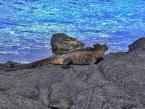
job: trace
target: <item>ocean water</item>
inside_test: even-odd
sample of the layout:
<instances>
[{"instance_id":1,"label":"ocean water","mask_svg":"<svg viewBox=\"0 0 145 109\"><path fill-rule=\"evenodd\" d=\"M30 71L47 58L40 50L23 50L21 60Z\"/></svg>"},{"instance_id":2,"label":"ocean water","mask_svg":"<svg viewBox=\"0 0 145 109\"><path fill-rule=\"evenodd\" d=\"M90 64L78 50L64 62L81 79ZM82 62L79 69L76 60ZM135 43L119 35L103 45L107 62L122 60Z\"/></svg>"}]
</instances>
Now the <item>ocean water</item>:
<instances>
[{"instance_id":1,"label":"ocean water","mask_svg":"<svg viewBox=\"0 0 145 109\"><path fill-rule=\"evenodd\" d=\"M127 51L128 45L137 39L141 37L145 36L145 0L0 0L0 62L12 61L25 62L30 62L44 58L46 58L52 55L51 50L50 42L52 34L60 32L63 32L83 42L88 46L91 46L96 43L106 43L109 47L109 52Z\"/></svg>"}]
</instances>

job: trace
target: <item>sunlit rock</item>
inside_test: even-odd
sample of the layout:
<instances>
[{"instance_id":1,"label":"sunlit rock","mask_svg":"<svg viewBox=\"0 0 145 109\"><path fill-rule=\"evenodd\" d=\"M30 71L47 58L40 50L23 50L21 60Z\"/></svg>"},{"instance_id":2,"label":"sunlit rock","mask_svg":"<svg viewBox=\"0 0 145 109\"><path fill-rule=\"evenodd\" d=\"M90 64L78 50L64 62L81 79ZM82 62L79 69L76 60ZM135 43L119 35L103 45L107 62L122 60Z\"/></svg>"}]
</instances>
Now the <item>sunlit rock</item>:
<instances>
[{"instance_id":1,"label":"sunlit rock","mask_svg":"<svg viewBox=\"0 0 145 109\"><path fill-rule=\"evenodd\" d=\"M81 42L76 39L66 35L67 34L61 33L55 33L57 34L53 34L52 37L51 41L52 51L53 53L58 55L63 54L67 52L75 49L82 48L85 44Z\"/></svg>"}]
</instances>

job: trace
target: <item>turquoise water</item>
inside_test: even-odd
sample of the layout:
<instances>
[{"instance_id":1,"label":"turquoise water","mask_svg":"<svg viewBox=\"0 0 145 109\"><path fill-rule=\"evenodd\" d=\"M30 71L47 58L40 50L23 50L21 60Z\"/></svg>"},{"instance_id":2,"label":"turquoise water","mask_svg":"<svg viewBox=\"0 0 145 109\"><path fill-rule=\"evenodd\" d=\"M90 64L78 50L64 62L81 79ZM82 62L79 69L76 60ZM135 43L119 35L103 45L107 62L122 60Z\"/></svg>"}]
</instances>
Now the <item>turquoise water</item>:
<instances>
[{"instance_id":1,"label":"turquoise water","mask_svg":"<svg viewBox=\"0 0 145 109\"><path fill-rule=\"evenodd\" d=\"M0 62L4 62L9 60L13 61L24 62L29 62L40 59L48 57L52 55L51 50L50 42L51 36L54 33L60 32L64 32L69 35L76 38L81 41L83 41L88 47L96 43L104 43L108 44L109 48L109 52L126 51L129 44L140 37L145 36L145 0L0 0Z\"/></svg>"}]
</instances>

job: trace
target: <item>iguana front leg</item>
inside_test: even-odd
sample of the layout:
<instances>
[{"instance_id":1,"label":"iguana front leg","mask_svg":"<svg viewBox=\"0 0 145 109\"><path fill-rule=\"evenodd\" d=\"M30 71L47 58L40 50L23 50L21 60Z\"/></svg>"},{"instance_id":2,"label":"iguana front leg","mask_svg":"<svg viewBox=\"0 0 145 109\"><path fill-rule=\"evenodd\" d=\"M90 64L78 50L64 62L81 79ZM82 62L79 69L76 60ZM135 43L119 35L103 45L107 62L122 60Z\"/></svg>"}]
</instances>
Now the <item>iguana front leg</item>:
<instances>
[{"instance_id":1,"label":"iguana front leg","mask_svg":"<svg viewBox=\"0 0 145 109\"><path fill-rule=\"evenodd\" d=\"M72 61L71 58L67 58L63 60L65 61L64 62L62 66L62 69L69 69L70 65L71 63L72 65Z\"/></svg>"}]
</instances>

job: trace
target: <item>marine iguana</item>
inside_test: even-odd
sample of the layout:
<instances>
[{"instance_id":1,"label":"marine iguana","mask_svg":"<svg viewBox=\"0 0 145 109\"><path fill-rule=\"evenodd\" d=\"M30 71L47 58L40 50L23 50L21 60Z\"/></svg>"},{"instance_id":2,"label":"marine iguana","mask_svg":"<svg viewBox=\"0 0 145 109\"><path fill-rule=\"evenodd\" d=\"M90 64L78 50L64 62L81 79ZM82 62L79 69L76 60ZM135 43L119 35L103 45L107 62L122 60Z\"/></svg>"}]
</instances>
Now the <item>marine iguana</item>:
<instances>
[{"instance_id":1,"label":"marine iguana","mask_svg":"<svg viewBox=\"0 0 145 109\"><path fill-rule=\"evenodd\" d=\"M102 58L106 50L107 52L108 48L106 45L95 44L93 48L91 47L92 48L87 48L74 50L62 55L58 55L48 58L33 62L29 64L26 64L22 65L22 67L27 68L32 68L41 66L51 64L59 65L60 63L60 65L65 64L65 65L72 64L93 64L95 63Z\"/></svg>"},{"instance_id":2,"label":"marine iguana","mask_svg":"<svg viewBox=\"0 0 145 109\"><path fill-rule=\"evenodd\" d=\"M102 59L103 56L106 50L107 52L108 48L106 45L103 45L97 44L92 47L88 48L79 49L71 51L68 52L68 53L61 55L52 56L52 57L36 61L31 63L18 65L18 66L14 64L12 63L14 62L9 62L9 65L7 66L11 67L9 69L10 71L14 70L23 69L30 69L36 67L42 66L50 64L61 65L78 64L94 64L101 59Z\"/></svg>"}]
</instances>

